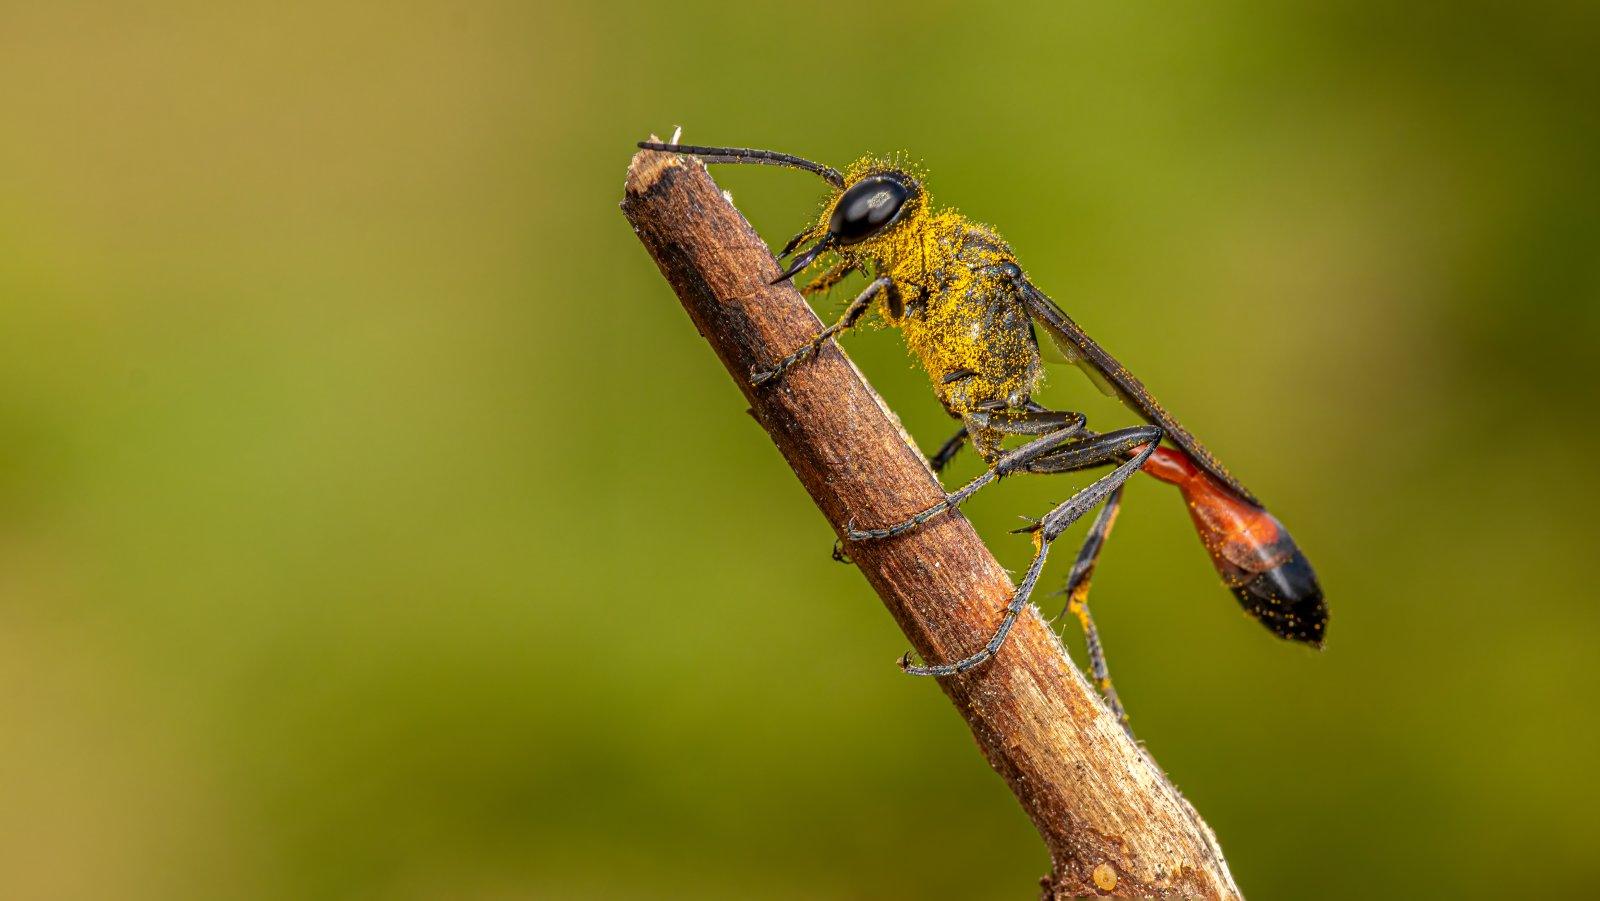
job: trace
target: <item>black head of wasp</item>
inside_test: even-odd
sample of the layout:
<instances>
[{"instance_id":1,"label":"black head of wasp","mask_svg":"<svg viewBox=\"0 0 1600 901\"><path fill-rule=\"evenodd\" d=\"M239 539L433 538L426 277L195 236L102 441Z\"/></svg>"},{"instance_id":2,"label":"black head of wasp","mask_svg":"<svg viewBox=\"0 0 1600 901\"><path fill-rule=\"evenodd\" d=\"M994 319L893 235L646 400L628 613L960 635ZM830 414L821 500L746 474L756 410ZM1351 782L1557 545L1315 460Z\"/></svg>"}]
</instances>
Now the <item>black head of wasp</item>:
<instances>
[{"instance_id":1,"label":"black head of wasp","mask_svg":"<svg viewBox=\"0 0 1600 901\"><path fill-rule=\"evenodd\" d=\"M752 373L756 384L769 383L872 312L899 330L927 372L939 400L963 426L932 458L937 472L969 441L988 463L987 471L928 510L881 528L849 530L850 541L884 539L905 533L958 504L992 481L1012 473L1064 473L1110 465L1115 468L1022 531L1033 533L1037 552L990 642L967 658L944 664L901 666L916 675L952 675L979 666L999 650L1038 579L1052 541L1086 512L1103 504L1066 583L1068 606L1088 632L1092 671L1120 716L1086 602L1092 570L1119 511L1123 483L1138 470L1178 487L1217 570L1247 612L1280 637L1321 648L1328 615L1314 571L1288 532L1224 466L1161 406L1137 378L1088 336L1025 276L1008 245L992 230L953 211L933 208L916 169L896 161L868 156L842 172L798 157L764 150L640 142L640 148L692 155L706 162L776 165L813 172L834 188L818 220L787 242L778 259L794 258L776 282L793 277L823 259L831 264L801 289L807 296L828 289L855 271L873 279L835 323L766 371ZM1062 354L1146 421L1145 425L1098 433L1088 429L1083 413L1047 409L1030 398L1044 379L1036 327L1040 325ZM1001 443L1010 435L1030 439L1009 451Z\"/></svg>"}]
</instances>

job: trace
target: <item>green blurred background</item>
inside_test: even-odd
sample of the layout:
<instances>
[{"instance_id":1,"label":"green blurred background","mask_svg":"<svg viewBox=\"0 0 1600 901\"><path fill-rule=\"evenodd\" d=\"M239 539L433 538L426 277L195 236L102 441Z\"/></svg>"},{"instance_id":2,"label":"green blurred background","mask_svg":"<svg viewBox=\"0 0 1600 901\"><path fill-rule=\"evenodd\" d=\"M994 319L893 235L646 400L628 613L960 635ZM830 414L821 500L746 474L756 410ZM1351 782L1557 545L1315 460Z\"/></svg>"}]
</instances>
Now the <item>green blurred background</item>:
<instances>
[{"instance_id":1,"label":"green blurred background","mask_svg":"<svg viewBox=\"0 0 1600 901\"><path fill-rule=\"evenodd\" d=\"M1244 619L1213 573L1172 490L1140 480L1102 563L1094 606L1137 731L1218 832L1241 887L1253 898L1580 896L1600 878L1596 636L1594 346L1599 334L1600 15L1593 4L1214 3L1209 5L824 3L795 5L447 4L6 3L0 10L0 896L7 899L1032 898L1048 864L1039 840L933 684L896 673L903 641L857 572L829 561L830 534L616 210L633 141L683 125L685 141L772 147L840 165L867 151L908 151L927 164L935 197L1001 229L1039 284L1136 372L1287 521L1317 566L1334 609L1327 652L1284 645ZM951 428L892 331L856 335L848 349L926 448ZM721 168L717 173L764 236L781 242L812 214L822 185L801 172ZM1084 482L1069 477L1012 481L971 502L970 514L1007 566L1025 565L1029 543L1004 532ZM1129 417L1063 369L1043 398L1113 424Z\"/></svg>"}]
</instances>

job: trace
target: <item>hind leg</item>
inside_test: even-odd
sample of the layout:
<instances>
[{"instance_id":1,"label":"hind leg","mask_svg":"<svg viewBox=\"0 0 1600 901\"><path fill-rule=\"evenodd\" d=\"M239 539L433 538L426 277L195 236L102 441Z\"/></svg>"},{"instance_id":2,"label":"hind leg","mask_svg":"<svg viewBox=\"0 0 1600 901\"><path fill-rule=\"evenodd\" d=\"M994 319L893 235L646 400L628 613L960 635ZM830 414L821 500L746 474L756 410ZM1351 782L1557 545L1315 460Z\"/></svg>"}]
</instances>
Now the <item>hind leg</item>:
<instances>
[{"instance_id":1,"label":"hind leg","mask_svg":"<svg viewBox=\"0 0 1600 901\"><path fill-rule=\"evenodd\" d=\"M1063 613L1071 612L1078 620L1085 636L1091 675L1100 689L1112 713L1132 738L1126 712L1113 685L1106 662L1102 645L1088 606L1090 584L1099 556L1119 514L1123 488L1119 486L1110 494L1090 530L1068 577L1064 591L1068 599Z\"/></svg>"}]
</instances>

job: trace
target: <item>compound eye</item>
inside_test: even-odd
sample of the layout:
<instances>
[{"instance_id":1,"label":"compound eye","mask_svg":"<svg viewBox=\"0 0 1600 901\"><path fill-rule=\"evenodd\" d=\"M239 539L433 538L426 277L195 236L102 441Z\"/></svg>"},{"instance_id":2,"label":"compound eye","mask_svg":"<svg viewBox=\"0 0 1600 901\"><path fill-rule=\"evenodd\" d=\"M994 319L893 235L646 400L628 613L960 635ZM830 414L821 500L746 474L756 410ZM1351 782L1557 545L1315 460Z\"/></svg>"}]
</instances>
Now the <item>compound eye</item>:
<instances>
[{"instance_id":1,"label":"compound eye","mask_svg":"<svg viewBox=\"0 0 1600 901\"><path fill-rule=\"evenodd\" d=\"M845 192L836 205L829 222L829 229L840 245L851 245L865 240L896 220L911 190L904 182L891 176L874 176L858 183Z\"/></svg>"}]
</instances>

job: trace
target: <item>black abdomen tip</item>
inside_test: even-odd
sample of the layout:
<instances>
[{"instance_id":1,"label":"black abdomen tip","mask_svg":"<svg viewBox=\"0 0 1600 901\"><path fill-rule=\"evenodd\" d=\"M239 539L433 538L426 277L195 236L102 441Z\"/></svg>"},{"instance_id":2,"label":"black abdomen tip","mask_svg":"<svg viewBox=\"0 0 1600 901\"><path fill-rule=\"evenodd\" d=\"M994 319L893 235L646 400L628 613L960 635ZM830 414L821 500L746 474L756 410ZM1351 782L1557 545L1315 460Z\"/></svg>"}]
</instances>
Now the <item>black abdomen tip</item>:
<instances>
[{"instance_id":1,"label":"black abdomen tip","mask_svg":"<svg viewBox=\"0 0 1600 901\"><path fill-rule=\"evenodd\" d=\"M1272 632L1280 637L1321 648L1324 643L1328 614L1322 591L1315 574L1304 554L1297 550L1288 561L1270 570L1257 574L1247 582L1232 588L1242 606Z\"/></svg>"}]
</instances>

